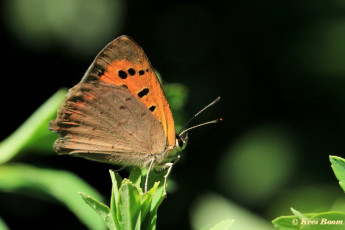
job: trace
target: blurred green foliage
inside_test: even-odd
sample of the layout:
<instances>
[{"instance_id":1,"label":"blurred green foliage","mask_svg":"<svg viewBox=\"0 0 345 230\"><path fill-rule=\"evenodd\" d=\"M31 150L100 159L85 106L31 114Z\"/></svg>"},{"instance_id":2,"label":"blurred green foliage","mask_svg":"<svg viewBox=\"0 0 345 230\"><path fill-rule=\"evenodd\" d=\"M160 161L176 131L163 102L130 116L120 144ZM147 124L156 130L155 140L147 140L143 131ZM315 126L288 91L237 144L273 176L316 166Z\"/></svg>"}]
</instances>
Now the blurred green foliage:
<instances>
[{"instance_id":1,"label":"blurred green foliage","mask_svg":"<svg viewBox=\"0 0 345 230\"><path fill-rule=\"evenodd\" d=\"M209 228L213 225L225 219L230 218L234 221L230 229L251 229L264 230L273 229L270 223L260 218L255 215L223 197L219 195L210 193L209 194L205 194L197 199L191 209L191 221L193 229L197 230L203 227L207 229L207 225Z\"/></svg>"},{"instance_id":2,"label":"blurred green foliage","mask_svg":"<svg viewBox=\"0 0 345 230\"><path fill-rule=\"evenodd\" d=\"M272 221L274 225L277 229L285 230L302 229L311 229L316 230L327 229L338 230L344 229L345 219L345 212L330 212L310 213L304 214L292 208L291 209L294 215L292 216L282 216L277 218ZM331 160L333 170L340 183L340 184L345 192L344 183L345 163L345 159L335 156L330 156L330 162Z\"/></svg>"},{"instance_id":3,"label":"blurred green foliage","mask_svg":"<svg viewBox=\"0 0 345 230\"><path fill-rule=\"evenodd\" d=\"M293 138L289 134L288 129L277 125L271 125L265 124L247 133L242 137L237 140L235 145L232 144L220 160L217 177L219 186L221 187L231 195L235 196L239 199L243 199L242 202L249 204L266 203L269 198L274 195L275 191L288 181L293 171L293 164L296 151ZM224 183L225 180L229 183Z\"/></svg>"},{"instance_id":4,"label":"blurred green foliage","mask_svg":"<svg viewBox=\"0 0 345 230\"><path fill-rule=\"evenodd\" d=\"M7 192L16 193L32 196L41 199L55 199L62 203L76 215L80 220L83 223L91 229L104 229L104 225L99 218L95 217L93 213L84 206L82 199L78 196L78 192L82 191L86 193L91 194L98 199L103 200L103 197L94 189L77 176L69 172L60 170L39 168L32 166L21 164L0 165L0 190ZM6 207L2 207L2 209L6 209Z\"/></svg>"},{"instance_id":5,"label":"blurred green foliage","mask_svg":"<svg viewBox=\"0 0 345 230\"><path fill-rule=\"evenodd\" d=\"M123 13L123 5L122 0L62 0L47 0L43 1L37 0L14 0L4 2L4 15L13 33L27 46L32 49L45 49L53 44L68 45L65 47L78 56L96 52L100 48L95 45L106 41L105 38L117 32L122 27Z\"/></svg>"},{"instance_id":6,"label":"blurred green foliage","mask_svg":"<svg viewBox=\"0 0 345 230\"><path fill-rule=\"evenodd\" d=\"M79 196L78 192L82 191L87 193L100 200L105 199L97 191L79 177L70 172L61 170L36 167L28 164L8 163L13 158L18 158L18 155L25 153L28 154L28 150L38 153L43 152L47 153L52 152L52 144L57 136L48 130L49 125L49 121L55 118L57 110L65 96L67 90L60 90L52 96L34 113L11 135L0 143L1 160L0 169L0 191L8 193L20 194L50 201L59 201L78 217L80 221L91 229L104 229L105 225L100 218L94 216L93 212L85 208L83 201ZM6 211L6 206L1 208Z\"/></svg>"},{"instance_id":7,"label":"blurred green foliage","mask_svg":"<svg viewBox=\"0 0 345 230\"><path fill-rule=\"evenodd\" d=\"M52 135L48 130L49 126L49 122L56 117L57 108L61 105L67 91L63 89L57 92L49 99L26 120L16 131L7 138L0 143L0 163L4 164L16 156L16 155L29 150L39 151L44 153L51 152L52 144L56 140L57 135Z\"/></svg>"}]
</instances>

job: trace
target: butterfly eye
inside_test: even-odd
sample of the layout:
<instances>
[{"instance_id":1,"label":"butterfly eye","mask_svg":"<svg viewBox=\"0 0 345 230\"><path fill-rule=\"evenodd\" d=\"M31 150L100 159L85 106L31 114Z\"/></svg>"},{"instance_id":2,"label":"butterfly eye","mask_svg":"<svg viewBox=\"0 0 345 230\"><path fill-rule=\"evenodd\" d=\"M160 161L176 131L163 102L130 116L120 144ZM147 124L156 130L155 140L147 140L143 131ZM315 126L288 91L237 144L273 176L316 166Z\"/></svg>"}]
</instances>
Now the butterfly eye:
<instances>
[{"instance_id":1,"label":"butterfly eye","mask_svg":"<svg viewBox=\"0 0 345 230\"><path fill-rule=\"evenodd\" d=\"M181 149L182 148L184 143L182 139L180 137L178 140L178 145Z\"/></svg>"},{"instance_id":2,"label":"butterfly eye","mask_svg":"<svg viewBox=\"0 0 345 230\"><path fill-rule=\"evenodd\" d=\"M186 136L182 136L176 135L176 146L179 152L180 151L181 151L186 147L188 139L188 134L184 135Z\"/></svg>"}]
</instances>

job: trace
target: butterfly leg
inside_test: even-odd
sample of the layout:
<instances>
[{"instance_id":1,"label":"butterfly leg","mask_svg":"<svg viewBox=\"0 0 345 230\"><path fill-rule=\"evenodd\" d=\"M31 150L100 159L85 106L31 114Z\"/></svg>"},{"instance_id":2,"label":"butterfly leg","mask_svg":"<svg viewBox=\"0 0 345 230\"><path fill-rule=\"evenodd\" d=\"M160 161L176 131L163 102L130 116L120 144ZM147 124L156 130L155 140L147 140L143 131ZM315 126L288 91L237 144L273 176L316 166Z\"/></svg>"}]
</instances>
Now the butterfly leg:
<instances>
[{"instance_id":1,"label":"butterfly leg","mask_svg":"<svg viewBox=\"0 0 345 230\"><path fill-rule=\"evenodd\" d=\"M145 193L147 192L148 182L149 175L151 170L152 170L153 164L155 160L155 158L153 158L150 163L146 176L145 183L144 193Z\"/></svg>"},{"instance_id":2,"label":"butterfly leg","mask_svg":"<svg viewBox=\"0 0 345 230\"><path fill-rule=\"evenodd\" d=\"M167 183L167 179L169 175L174 164L175 163L167 163L164 165L168 167L166 175L164 175L164 194L166 198L167 195L167 190L166 192Z\"/></svg>"},{"instance_id":3,"label":"butterfly leg","mask_svg":"<svg viewBox=\"0 0 345 230\"><path fill-rule=\"evenodd\" d=\"M167 168L168 167L166 175L164 177L164 195L167 196L166 188L167 186L167 179L170 173L173 166L174 165L177 163L180 158L180 155L178 155L176 160L173 162L168 163L164 164Z\"/></svg>"}]
</instances>

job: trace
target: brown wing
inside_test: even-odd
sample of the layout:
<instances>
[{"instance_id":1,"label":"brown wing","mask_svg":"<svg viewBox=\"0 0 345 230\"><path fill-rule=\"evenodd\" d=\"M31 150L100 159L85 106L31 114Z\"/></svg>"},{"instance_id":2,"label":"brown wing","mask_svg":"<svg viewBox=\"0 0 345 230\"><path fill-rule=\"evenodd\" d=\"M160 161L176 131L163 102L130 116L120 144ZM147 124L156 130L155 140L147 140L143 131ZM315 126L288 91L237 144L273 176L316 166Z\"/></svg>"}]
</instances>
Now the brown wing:
<instances>
[{"instance_id":1,"label":"brown wing","mask_svg":"<svg viewBox=\"0 0 345 230\"><path fill-rule=\"evenodd\" d=\"M166 148L167 144L163 129L161 124L146 106L130 93L127 88L97 81L86 83L80 83L71 89L67 97L59 111L56 120L51 123L51 130L59 134L59 139L55 142L54 147L55 151L61 154L68 154L80 156L93 160L125 165L146 165L151 161L154 154L162 154Z\"/></svg>"}]
</instances>

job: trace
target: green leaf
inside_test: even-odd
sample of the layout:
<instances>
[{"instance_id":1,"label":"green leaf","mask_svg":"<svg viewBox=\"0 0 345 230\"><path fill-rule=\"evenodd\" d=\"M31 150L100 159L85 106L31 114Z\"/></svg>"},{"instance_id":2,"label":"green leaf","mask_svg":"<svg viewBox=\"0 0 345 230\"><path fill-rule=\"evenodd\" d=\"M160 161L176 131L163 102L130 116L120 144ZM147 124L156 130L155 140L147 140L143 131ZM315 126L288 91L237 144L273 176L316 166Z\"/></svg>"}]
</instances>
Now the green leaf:
<instances>
[{"instance_id":1,"label":"green leaf","mask_svg":"<svg viewBox=\"0 0 345 230\"><path fill-rule=\"evenodd\" d=\"M49 121L54 119L56 115L57 111L63 100L67 91L64 89L58 91L52 96L33 113L17 130L4 140L0 144L0 164L8 161L18 154L20 151L28 149L43 152L48 151L53 153L52 147L53 143L57 136L58 135L53 133L48 130L49 126Z\"/></svg>"},{"instance_id":2,"label":"green leaf","mask_svg":"<svg viewBox=\"0 0 345 230\"><path fill-rule=\"evenodd\" d=\"M148 188L149 189L154 187L156 182L160 182L158 186L153 195L151 207L151 210L158 209L158 207L161 203L165 197L164 192L164 177L166 174L166 170L159 171L159 172L155 170L151 170L149 177Z\"/></svg>"},{"instance_id":3,"label":"green leaf","mask_svg":"<svg viewBox=\"0 0 345 230\"><path fill-rule=\"evenodd\" d=\"M67 171L47 169L21 164L9 164L0 166L0 190L9 192L24 193L27 195L32 195L38 198L43 198L52 197L64 204L77 216L79 220L91 229L104 229L105 226L101 219L89 208L85 208L85 204L83 200L79 195L78 192L84 192L91 195L98 200L103 200L102 196L88 184L75 175Z\"/></svg>"},{"instance_id":4,"label":"green leaf","mask_svg":"<svg viewBox=\"0 0 345 230\"><path fill-rule=\"evenodd\" d=\"M222 221L221 222L210 228L210 230L226 230L230 229L231 226L234 222L234 220L228 220L230 219Z\"/></svg>"},{"instance_id":5,"label":"green leaf","mask_svg":"<svg viewBox=\"0 0 345 230\"><path fill-rule=\"evenodd\" d=\"M2 219L0 217L0 230L8 230L9 228L8 227Z\"/></svg>"},{"instance_id":6,"label":"green leaf","mask_svg":"<svg viewBox=\"0 0 345 230\"><path fill-rule=\"evenodd\" d=\"M157 187L152 195L152 199L149 212L148 212L144 221L143 220L143 225L147 230L156 229L157 211L160 204L161 204L165 197L164 192L164 176L166 175L166 171L164 170L160 172L155 172L157 171L153 170L150 172L149 179L148 188L152 188L156 186L158 186ZM160 183L156 185L156 182Z\"/></svg>"},{"instance_id":7,"label":"green leaf","mask_svg":"<svg viewBox=\"0 0 345 230\"><path fill-rule=\"evenodd\" d=\"M136 187L140 188L141 180L141 169L139 167L135 167L130 173L129 178L128 178Z\"/></svg>"},{"instance_id":8,"label":"green leaf","mask_svg":"<svg viewBox=\"0 0 345 230\"><path fill-rule=\"evenodd\" d=\"M127 179L124 179L121 186L119 190L119 199L117 207L117 218L123 230L129 230L140 229L140 225L141 219L140 220L141 213L140 215L141 210L139 193L139 189L133 185L133 183Z\"/></svg>"},{"instance_id":9,"label":"green leaf","mask_svg":"<svg viewBox=\"0 0 345 230\"><path fill-rule=\"evenodd\" d=\"M315 225L309 225L308 227L309 229L322 230L343 230L345 225L345 213L335 212L327 212L323 213L319 213L310 218L311 222L312 223L316 223L316 227Z\"/></svg>"},{"instance_id":10,"label":"green leaf","mask_svg":"<svg viewBox=\"0 0 345 230\"><path fill-rule=\"evenodd\" d=\"M272 221L274 225L277 229L283 230L304 229L323 230L327 229L328 230L337 230L344 229L345 223L345 213L335 212L313 213L302 214L295 210L292 211L298 215L289 216L285 216L279 217Z\"/></svg>"},{"instance_id":11,"label":"green leaf","mask_svg":"<svg viewBox=\"0 0 345 230\"><path fill-rule=\"evenodd\" d=\"M112 191L110 204L110 208L111 212L115 227L118 229L122 229L117 218L117 212L118 206L117 206L119 199L119 189L121 182L122 184L122 179L119 175L119 174L111 170L109 170L112 182Z\"/></svg>"},{"instance_id":12,"label":"green leaf","mask_svg":"<svg viewBox=\"0 0 345 230\"><path fill-rule=\"evenodd\" d=\"M304 215L298 211L292 208L291 209L292 213L296 215L294 216L297 216L300 220L305 219L306 219L310 218L305 215L312 216L316 214L311 213Z\"/></svg>"},{"instance_id":13,"label":"green leaf","mask_svg":"<svg viewBox=\"0 0 345 230\"><path fill-rule=\"evenodd\" d=\"M112 182L113 189L112 196L114 199L114 207L116 207L116 203L118 202L119 198L119 189L122 182L122 178L120 177L118 173L116 173L112 170L109 170Z\"/></svg>"},{"instance_id":14,"label":"green leaf","mask_svg":"<svg viewBox=\"0 0 345 230\"><path fill-rule=\"evenodd\" d=\"M285 230L301 229L300 228L299 224L298 226L299 220L297 217L298 216L282 216L277 218L272 221L273 224L276 229Z\"/></svg>"},{"instance_id":15,"label":"green leaf","mask_svg":"<svg viewBox=\"0 0 345 230\"><path fill-rule=\"evenodd\" d=\"M89 196L87 196L83 193L80 193L80 194L86 203L101 217L106 224L109 229L112 230L117 230L121 228L116 228L113 219L112 215L110 211L109 207L100 202Z\"/></svg>"},{"instance_id":16,"label":"green leaf","mask_svg":"<svg viewBox=\"0 0 345 230\"><path fill-rule=\"evenodd\" d=\"M283 230L294 229L300 229L299 222L300 224L300 220L308 220L315 215L317 215L314 213L302 214L296 210L292 208L291 207L291 211L296 215L290 216L282 216L275 219L272 222L276 228Z\"/></svg>"},{"instance_id":17,"label":"green leaf","mask_svg":"<svg viewBox=\"0 0 345 230\"><path fill-rule=\"evenodd\" d=\"M141 206L141 219L144 220L145 220L147 213L149 212L151 207L152 197L156 190L160 182L156 182L154 186L146 193L144 193L140 196Z\"/></svg>"},{"instance_id":18,"label":"green leaf","mask_svg":"<svg viewBox=\"0 0 345 230\"><path fill-rule=\"evenodd\" d=\"M345 159L335 156L330 156L330 159L332 166L331 166L334 172L334 173L339 181L339 183L343 190L345 191Z\"/></svg>"}]
</instances>

